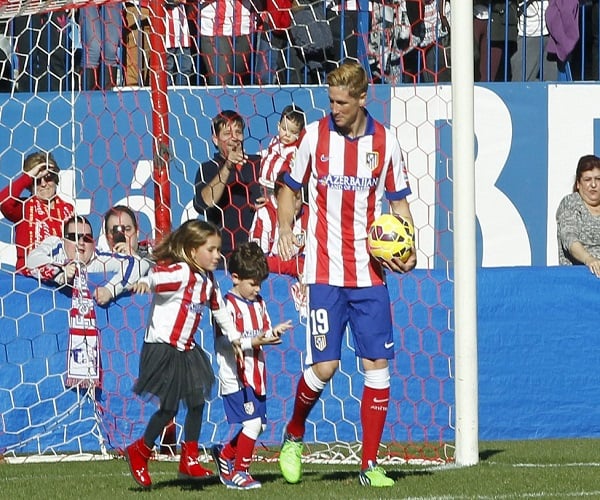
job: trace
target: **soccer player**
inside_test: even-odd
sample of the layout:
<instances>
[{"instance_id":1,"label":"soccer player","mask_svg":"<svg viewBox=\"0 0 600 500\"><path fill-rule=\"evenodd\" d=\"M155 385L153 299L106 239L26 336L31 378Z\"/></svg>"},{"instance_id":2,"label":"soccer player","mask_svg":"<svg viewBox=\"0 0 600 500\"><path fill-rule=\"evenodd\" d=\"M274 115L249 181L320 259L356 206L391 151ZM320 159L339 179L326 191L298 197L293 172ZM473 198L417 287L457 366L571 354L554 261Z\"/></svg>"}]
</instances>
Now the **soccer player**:
<instances>
[{"instance_id":1,"label":"soccer player","mask_svg":"<svg viewBox=\"0 0 600 500\"><path fill-rule=\"evenodd\" d=\"M406 197L411 193L399 143L394 134L372 118L365 108L368 86L367 73L358 62L346 61L327 75L327 79L331 113L324 118L307 126L290 172L284 176L285 184L278 195L279 253L286 260L294 255L295 238L292 229L294 218L295 192L308 182L309 215L305 246L305 279L308 287L310 319L307 323L307 368L302 374L297 389L292 417L288 423L279 461L283 476L290 483L299 483L302 473L302 443L307 417L339 366L343 336L348 324L351 328L356 354L361 359L365 374L361 408L363 443L360 485L377 487L390 487L395 483L377 463L377 454L388 410L390 379L388 360L394 357L394 348L390 299L382 266L368 253L367 238L369 226L380 213L383 195L387 197L392 212L413 222ZM383 265L393 271L405 274L416 266L415 251L405 263L398 259Z\"/></svg>"}]
</instances>

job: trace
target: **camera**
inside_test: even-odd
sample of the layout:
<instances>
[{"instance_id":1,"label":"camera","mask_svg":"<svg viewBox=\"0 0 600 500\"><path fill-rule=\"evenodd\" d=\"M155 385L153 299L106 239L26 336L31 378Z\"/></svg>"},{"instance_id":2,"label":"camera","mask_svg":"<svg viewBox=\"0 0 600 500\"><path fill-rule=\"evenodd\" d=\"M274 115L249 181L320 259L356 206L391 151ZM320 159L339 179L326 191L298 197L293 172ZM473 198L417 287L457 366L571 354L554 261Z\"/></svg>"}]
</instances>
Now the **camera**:
<instances>
[{"instance_id":1,"label":"camera","mask_svg":"<svg viewBox=\"0 0 600 500\"><path fill-rule=\"evenodd\" d=\"M125 230L125 226L123 225L116 225L112 227L113 241L116 245L116 243L121 243L126 242Z\"/></svg>"}]
</instances>

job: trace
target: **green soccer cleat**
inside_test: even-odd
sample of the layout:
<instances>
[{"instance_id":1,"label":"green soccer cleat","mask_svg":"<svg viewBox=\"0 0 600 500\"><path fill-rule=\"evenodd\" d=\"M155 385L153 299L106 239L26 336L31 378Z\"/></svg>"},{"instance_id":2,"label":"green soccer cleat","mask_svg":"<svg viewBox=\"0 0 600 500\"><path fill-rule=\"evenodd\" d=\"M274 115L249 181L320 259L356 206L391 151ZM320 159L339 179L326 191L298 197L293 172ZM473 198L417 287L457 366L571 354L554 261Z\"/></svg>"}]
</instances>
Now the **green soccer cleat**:
<instances>
[{"instance_id":1,"label":"green soccer cleat","mask_svg":"<svg viewBox=\"0 0 600 500\"><path fill-rule=\"evenodd\" d=\"M376 465L376 463L369 461L369 467L361 471L359 475L359 481L362 486L381 487L390 487L394 485L394 480L388 477L387 476L385 470L381 467Z\"/></svg>"},{"instance_id":2,"label":"green soccer cleat","mask_svg":"<svg viewBox=\"0 0 600 500\"><path fill-rule=\"evenodd\" d=\"M279 457L279 463L280 469L285 480L289 483L294 484L299 482L302 476L302 461L303 443L300 439L294 438L287 433L284 438L284 442L281 449Z\"/></svg>"}]
</instances>

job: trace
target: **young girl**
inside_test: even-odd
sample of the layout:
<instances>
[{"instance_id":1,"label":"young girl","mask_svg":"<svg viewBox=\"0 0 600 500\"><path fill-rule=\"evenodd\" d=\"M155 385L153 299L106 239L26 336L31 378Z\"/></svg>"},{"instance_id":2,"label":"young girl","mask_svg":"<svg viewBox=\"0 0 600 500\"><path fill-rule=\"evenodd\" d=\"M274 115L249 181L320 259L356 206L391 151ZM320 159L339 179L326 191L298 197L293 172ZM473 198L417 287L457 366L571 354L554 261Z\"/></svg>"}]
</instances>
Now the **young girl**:
<instances>
[{"instance_id":1,"label":"young girl","mask_svg":"<svg viewBox=\"0 0 600 500\"><path fill-rule=\"evenodd\" d=\"M253 479L249 472L256 440L266 424L266 374L265 357L262 349L263 345L281 344L280 334L291 328L291 320L272 327L264 299L259 295L261 283L269 276L266 258L257 243L249 242L236 247L227 263L233 284L232 290L226 294L225 301L239 333L244 356L242 362L235 358L231 351L227 337L223 335L222 329L216 328L215 335L215 348L219 370L219 386L229 424L241 424L241 429L225 447L218 445L213 446L212 453L219 472L220 479L228 488L246 490L261 487L261 483Z\"/></svg>"},{"instance_id":2,"label":"young girl","mask_svg":"<svg viewBox=\"0 0 600 500\"><path fill-rule=\"evenodd\" d=\"M242 355L238 333L227 310L212 271L216 268L220 258L221 237L218 228L207 222L192 219L167 236L154 250L153 259L158 263L147 275L131 287L136 294L154 292L149 321L140 358L139 376L133 391L139 395L154 395L160 400L160 408L151 418L142 437L126 448L125 454L133 477L143 488L151 486L148 463L156 438L177 413L180 401L184 401L188 409L184 424L184 436L179 467L179 477L191 479L201 478L213 474L198 463L198 443L205 400L214 382L214 374L207 354L195 344L193 338L207 305L229 342L228 348L238 356Z\"/></svg>"}]
</instances>

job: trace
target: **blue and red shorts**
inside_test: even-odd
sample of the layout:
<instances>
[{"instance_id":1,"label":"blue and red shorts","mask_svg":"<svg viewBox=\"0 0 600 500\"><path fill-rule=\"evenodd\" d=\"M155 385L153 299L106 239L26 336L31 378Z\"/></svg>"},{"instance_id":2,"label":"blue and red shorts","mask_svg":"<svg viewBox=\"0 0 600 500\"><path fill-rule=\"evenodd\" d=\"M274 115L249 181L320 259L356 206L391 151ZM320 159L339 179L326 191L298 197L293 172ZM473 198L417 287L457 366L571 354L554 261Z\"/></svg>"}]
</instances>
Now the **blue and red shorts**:
<instances>
[{"instance_id":1,"label":"blue and red shorts","mask_svg":"<svg viewBox=\"0 0 600 500\"><path fill-rule=\"evenodd\" d=\"M357 357L374 360L381 359L392 359L394 355L394 346L390 299L387 287L383 285L359 288L340 287L322 284L311 284L309 288L309 308L307 326L307 364L341 359L341 349L345 332L349 325L352 335L353 343Z\"/></svg>"}]
</instances>

